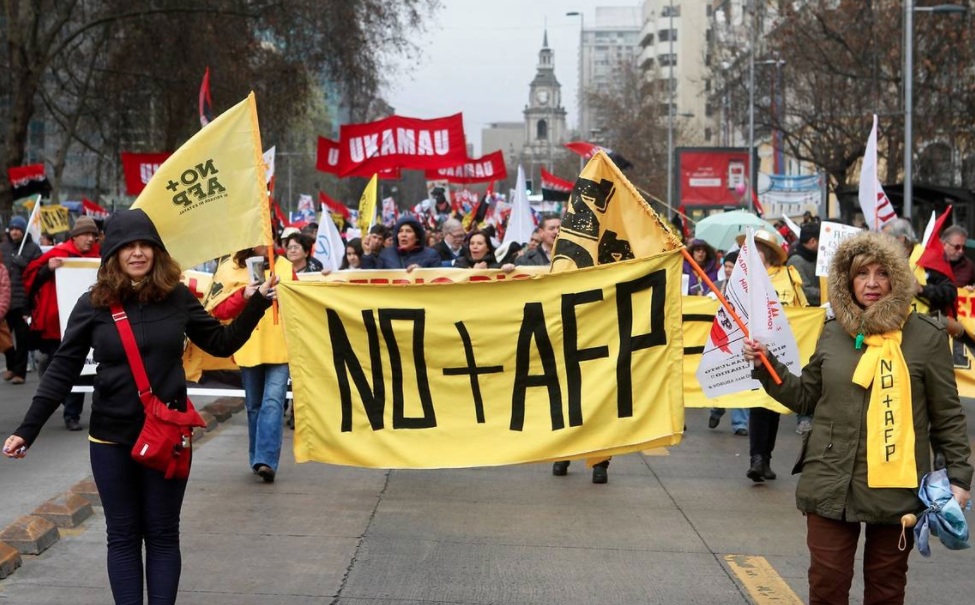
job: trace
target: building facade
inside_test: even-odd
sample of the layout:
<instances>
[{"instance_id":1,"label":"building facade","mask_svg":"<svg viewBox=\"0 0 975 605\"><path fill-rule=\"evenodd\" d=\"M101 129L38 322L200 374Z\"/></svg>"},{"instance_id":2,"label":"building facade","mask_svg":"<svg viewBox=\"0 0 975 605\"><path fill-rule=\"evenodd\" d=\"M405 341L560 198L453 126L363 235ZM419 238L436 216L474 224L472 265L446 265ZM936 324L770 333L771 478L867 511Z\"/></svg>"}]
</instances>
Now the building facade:
<instances>
[{"instance_id":1,"label":"building facade","mask_svg":"<svg viewBox=\"0 0 975 605\"><path fill-rule=\"evenodd\" d=\"M641 6L610 6L595 8L595 24L583 24L580 51L579 114L579 134L583 140L598 142L602 128L600 117L587 101L586 96L588 92L598 90L608 85L612 80L617 69L627 62L637 60L642 22Z\"/></svg>"},{"instance_id":2,"label":"building facade","mask_svg":"<svg viewBox=\"0 0 975 605\"><path fill-rule=\"evenodd\" d=\"M566 111L561 103L561 86L554 73L554 54L548 43L546 31L543 38L543 45L539 53L536 75L529 86L529 99L523 111L524 117L524 153L526 160L533 164L551 164L554 154L558 153L561 146L566 140Z\"/></svg>"}]
</instances>

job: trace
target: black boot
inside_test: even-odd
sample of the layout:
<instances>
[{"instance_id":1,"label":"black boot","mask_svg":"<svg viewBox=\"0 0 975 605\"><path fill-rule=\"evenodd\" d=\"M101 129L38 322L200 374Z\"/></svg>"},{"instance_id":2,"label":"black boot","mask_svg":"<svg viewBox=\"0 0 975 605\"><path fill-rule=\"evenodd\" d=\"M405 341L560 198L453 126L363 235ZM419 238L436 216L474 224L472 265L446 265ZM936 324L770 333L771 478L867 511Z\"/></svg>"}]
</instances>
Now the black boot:
<instances>
[{"instance_id":1,"label":"black boot","mask_svg":"<svg viewBox=\"0 0 975 605\"><path fill-rule=\"evenodd\" d=\"M764 482L763 470L764 464L764 457L760 455L752 455L750 461L750 467L746 474L748 478L757 483Z\"/></svg>"},{"instance_id":2,"label":"black boot","mask_svg":"<svg viewBox=\"0 0 975 605\"><path fill-rule=\"evenodd\" d=\"M606 466L600 466L598 465L593 467L592 472L592 483L597 484L604 484L608 482L608 472Z\"/></svg>"},{"instance_id":3,"label":"black boot","mask_svg":"<svg viewBox=\"0 0 975 605\"><path fill-rule=\"evenodd\" d=\"M763 459L761 475L766 480L775 480L777 477L770 467L770 458Z\"/></svg>"},{"instance_id":4,"label":"black boot","mask_svg":"<svg viewBox=\"0 0 975 605\"><path fill-rule=\"evenodd\" d=\"M556 476L563 476L567 475L569 465L569 461L558 461L553 464L552 473Z\"/></svg>"}]
</instances>

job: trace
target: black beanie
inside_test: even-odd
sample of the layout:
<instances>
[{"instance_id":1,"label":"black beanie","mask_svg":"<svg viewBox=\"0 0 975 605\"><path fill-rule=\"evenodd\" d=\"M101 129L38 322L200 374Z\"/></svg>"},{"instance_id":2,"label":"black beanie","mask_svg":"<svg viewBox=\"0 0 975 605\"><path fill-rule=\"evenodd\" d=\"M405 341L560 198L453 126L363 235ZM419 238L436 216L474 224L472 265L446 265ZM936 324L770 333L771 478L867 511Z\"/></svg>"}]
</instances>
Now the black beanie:
<instances>
[{"instance_id":1,"label":"black beanie","mask_svg":"<svg viewBox=\"0 0 975 605\"><path fill-rule=\"evenodd\" d=\"M102 244L101 251L102 265L122 247L134 241L146 241L163 250L165 247L154 224L144 211L140 209L118 211L107 220L105 230L105 238Z\"/></svg>"}]
</instances>

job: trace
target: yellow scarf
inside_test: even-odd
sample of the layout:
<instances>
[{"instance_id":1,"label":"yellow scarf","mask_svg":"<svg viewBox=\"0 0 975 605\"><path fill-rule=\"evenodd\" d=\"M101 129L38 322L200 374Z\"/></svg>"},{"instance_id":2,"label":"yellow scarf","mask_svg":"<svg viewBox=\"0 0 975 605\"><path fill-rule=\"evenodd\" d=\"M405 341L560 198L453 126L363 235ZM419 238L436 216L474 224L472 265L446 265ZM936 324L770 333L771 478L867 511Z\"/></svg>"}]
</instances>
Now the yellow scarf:
<instances>
[{"instance_id":1,"label":"yellow scarf","mask_svg":"<svg viewBox=\"0 0 975 605\"><path fill-rule=\"evenodd\" d=\"M879 335L866 336L862 341L868 346L853 374L853 382L867 389L873 384L867 415L867 444L868 486L872 488L914 488L918 486L915 458L915 444L910 377L908 368L901 349L902 332L898 330Z\"/></svg>"}]
</instances>

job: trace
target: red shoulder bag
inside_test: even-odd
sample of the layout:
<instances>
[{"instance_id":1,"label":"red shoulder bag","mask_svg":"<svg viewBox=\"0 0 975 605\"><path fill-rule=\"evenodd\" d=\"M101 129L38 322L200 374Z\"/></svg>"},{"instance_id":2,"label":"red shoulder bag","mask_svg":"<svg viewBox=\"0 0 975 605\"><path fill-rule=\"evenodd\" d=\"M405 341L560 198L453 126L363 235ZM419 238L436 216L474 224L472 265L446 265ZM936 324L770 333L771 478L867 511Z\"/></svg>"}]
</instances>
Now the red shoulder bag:
<instances>
[{"instance_id":1,"label":"red shoulder bag","mask_svg":"<svg viewBox=\"0 0 975 605\"><path fill-rule=\"evenodd\" d=\"M143 465L164 473L166 479L184 479L189 476L192 447L192 428L207 426L187 397L185 412L171 409L153 393L145 369L131 326L121 305L111 305L111 311L130 365L141 401L145 409L145 423L131 453L133 459Z\"/></svg>"}]
</instances>

